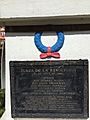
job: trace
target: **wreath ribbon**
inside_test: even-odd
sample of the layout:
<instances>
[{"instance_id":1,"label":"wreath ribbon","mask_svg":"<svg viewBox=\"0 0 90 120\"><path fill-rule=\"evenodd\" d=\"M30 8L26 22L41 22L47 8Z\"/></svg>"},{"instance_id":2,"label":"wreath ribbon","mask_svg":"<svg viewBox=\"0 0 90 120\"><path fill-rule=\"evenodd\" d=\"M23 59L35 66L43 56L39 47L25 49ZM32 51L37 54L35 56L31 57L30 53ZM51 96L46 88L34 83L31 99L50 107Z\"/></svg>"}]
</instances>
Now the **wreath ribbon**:
<instances>
[{"instance_id":1,"label":"wreath ribbon","mask_svg":"<svg viewBox=\"0 0 90 120\"><path fill-rule=\"evenodd\" d=\"M51 47L47 47L42 44L41 39L42 32L38 32L36 33L35 34L34 41L36 46L38 49L38 50L42 52L40 56L41 59L48 58L49 57L60 58L60 54L56 52L58 51L62 48L64 41L64 33L62 32L57 32L57 34L58 38L56 43Z\"/></svg>"},{"instance_id":2,"label":"wreath ribbon","mask_svg":"<svg viewBox=\"0 0 90 120\"><path fill-rule=\"evenodd\" d=\"M49 57L60 58L60 54L57 52L53 52L52 54L51 49L51 47L48 47L48 52L46 53L41 53L40 56L41 59L48 58Z\"/></svg>"}]
</instances>

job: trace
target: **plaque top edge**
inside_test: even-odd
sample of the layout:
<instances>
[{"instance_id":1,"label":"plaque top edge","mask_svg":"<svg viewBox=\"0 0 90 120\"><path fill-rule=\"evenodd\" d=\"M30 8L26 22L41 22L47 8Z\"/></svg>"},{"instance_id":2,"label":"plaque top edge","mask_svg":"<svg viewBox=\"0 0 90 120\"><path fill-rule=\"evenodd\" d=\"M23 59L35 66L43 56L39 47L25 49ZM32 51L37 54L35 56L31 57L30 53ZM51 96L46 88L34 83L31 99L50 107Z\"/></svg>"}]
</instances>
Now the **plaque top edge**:
<instances>
[{"instance_id":1,"label":"plaque top edge","mask_svg":"<svg viewBox=\"0 0 90 120\"><path fill-rule=\"evenodd\" d=\"M20 65L48 65L46 64L50 65L54 65L52 64L57 65L61 65L59 64L63 65L61 64L66 65L88 65L88 59L81 59L77 60L53 60L41 61L37 60L37 61L32 60L34 61L10 61L9 64L11 66L18 65L22 66Z\"/></svg>"}]
</instances>

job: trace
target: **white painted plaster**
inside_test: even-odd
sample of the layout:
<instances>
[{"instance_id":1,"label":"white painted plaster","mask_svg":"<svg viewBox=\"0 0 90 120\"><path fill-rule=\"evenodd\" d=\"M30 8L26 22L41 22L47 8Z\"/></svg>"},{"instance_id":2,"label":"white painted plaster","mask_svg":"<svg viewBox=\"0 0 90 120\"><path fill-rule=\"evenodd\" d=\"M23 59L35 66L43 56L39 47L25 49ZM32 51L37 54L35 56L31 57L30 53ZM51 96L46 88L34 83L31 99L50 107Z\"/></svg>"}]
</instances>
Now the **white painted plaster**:
<instances>
[{"instance_id":1,"label":"white painted plaster","mask_svg":"<svg viewBox=\"0 0 90 120\"><path fill-rule=\"evenodd\" d=\"M40 53L35 46L34 41L34 36L33 38L34 33L33 32L31 36L23 36L23 34L20 35L22 36L15 36L17 35L11 36L7 36L6 39L5 43L6 47L5 46L6 50L6 113L5 111L6 119L4 120L13 120L11 117L11 106L10 89L10 77L9 66L9 62L13 60L22 61L29 60L40 60L39 56L40 54ZM65 40L63 48L60 51L61 56L61 60L72 59L88 59L90 63L90 30L89 32L79 33L78 34L73 32L67 33L65 33ZM48 44L53 45L57 38L55 34L55 32L53 36L52 36L46 33L48 35L46 36L42 36L42 40L43 44L48 45ZM40 119L33 119L29 118L27 119L23 118L23 119L18 118L14 120L38 120ZM90 65L89 68L90 70ZM88 119L89 120L90 120L90 118ZM11 35L13 35L12 33ZM42 118L41 120L43 120ZM90 72L89 73L90 75ZM90 82L89 83L90 85Z\"/></svg>"},{"instance_id":2,"label":"white painted plaster","mask_svg":"<svg viewBox=\"0 0 90 120\"><path fill-rule=\"evenodd\" d=\"M82 16L88 15L89 17L90 13L90 0L52 0L54 1L50 0L0 0L0 17L3 18L18 18L22 17L20 18L31 17L44 17L57 16L61 17L59 16L80 16L84 15Z\"/></svg>"}]
</instances>

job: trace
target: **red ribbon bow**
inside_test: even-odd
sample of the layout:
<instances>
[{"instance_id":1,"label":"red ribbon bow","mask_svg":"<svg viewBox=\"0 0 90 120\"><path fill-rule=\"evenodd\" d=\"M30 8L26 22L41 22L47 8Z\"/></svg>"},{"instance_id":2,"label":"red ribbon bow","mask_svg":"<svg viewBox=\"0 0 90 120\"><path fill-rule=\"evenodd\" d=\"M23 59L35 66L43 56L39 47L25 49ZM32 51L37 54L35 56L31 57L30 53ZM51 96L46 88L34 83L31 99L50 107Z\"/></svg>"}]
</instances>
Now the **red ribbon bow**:
<instances>
[{"instance_id":1,"label":"red ribbon bow","mask_svg":"<svg viewBox=\"0 0 90 120\"><path fill-rule=\"evenodd\" d=\"M41 53L40 56L41 59L48 58L49 57L60 58L60 54L56 52L51 52L51 47L48 47L48 49L47 53Z\"/></svg>"}]
</instances>

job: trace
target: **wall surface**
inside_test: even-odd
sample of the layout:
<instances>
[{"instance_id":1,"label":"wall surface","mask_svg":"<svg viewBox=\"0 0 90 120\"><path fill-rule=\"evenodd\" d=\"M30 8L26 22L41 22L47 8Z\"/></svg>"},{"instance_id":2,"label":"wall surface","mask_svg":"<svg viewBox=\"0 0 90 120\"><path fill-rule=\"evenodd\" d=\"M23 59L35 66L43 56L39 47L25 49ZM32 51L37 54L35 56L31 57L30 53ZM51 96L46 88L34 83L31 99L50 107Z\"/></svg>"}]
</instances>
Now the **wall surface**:
<instances>
[{"instance_id":1,"label":"wall surface","mask_svg":"<svg viewBox=\"0 0 90 120\"><path fill-rule=\"evenodd\" d=\"M6 43L5 41L6 47L5 46L6 50L6 110L5 114L6 116L6 120L14 120L11 117L11 106L10 89L10 75L9 66L9 62L15 60L19 61L23 61L30 60L28 61L35 60L40 60L39 56L40 54L40 53L37 49L34 43L34 33L32 33L30 37L28 34L25 36L24 37L22 32L21 36L17 36L17 32L15 35L11 33L6 38ZM84 59L88 59L90 63L90 31L85 31L87 32L76 32L78 33L73 32L65 33L65 40L63 48L59 51L61 55L61 60ZM52 35L46 33L45 36L43 33L42 40L43 44L48 46L49 45L51 46L56 42L57 38L56 34L54 33L50 34ZM18 118L15 120L36 120L34 119L22 119ZM90 70L90 65L89 68ZM90 118L88 119L89 120L90 120Z\"/></svg>"},{"instance_id":2,"label":"wall surface","mask_svg":"<svg viewBox=\"0 0 90 120\"><path fill-rule=\"evenodd\" d=\"M0 0L0 26L9 25L34 25L51 24L49 25L56 24L54 25L63 24L90 24L90 0L52 0L54 1L50 0Z\"/></svg>"},{"instance_id":3,"label":"wall surface","mask_svg":"<svg viewBox=\"0 0 90 120\"><path fill-rule=\"evenodd\" d=\"M0 0L0 25L18 25L16 24L21 25L27 24L29 25L36 24L62 24L77 24L90 23L90 0L43 0ZM9 62L9 61L14 60L40 60L39 55L40 53L35 46L33 38L34 32L30 37L28 33L27 36L23 36L23 32L20 36L17 36L17 32L15 35L11 33L10 35L6 37L6 43L5 41L6 47L6 73L6 111L3 120L13 120L11 117L11 112L10 84ZM60 51L61 55L61 59L88 59L90 62L90 31L88 32L82 32L76 33L72 32L68 33L65 33L65 42L63 47ZM50 45L54 44L54 43L57 38L55 34L55 32L52 36L48 35L42 37L44 45ZM19 120L21 119L16 119Z\"/></svg>"},{"instance_id":4,"label":"wall surface","mask_svg":"<svg viewBox=\"0 0 90 120\"><path fill-rule=\"evenodd\" d=\"M0 0L0 18L18 18L22 17L20 18L29 17L44 17L57 16L61 17L59 16L80 16L84 15L85 16L90 15L90 0L82 0L84 1L80 0L52 0L54 1L50 0L18 0L20 1L16 0Z\"/></svg>"}]
</instances>

